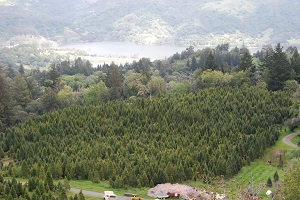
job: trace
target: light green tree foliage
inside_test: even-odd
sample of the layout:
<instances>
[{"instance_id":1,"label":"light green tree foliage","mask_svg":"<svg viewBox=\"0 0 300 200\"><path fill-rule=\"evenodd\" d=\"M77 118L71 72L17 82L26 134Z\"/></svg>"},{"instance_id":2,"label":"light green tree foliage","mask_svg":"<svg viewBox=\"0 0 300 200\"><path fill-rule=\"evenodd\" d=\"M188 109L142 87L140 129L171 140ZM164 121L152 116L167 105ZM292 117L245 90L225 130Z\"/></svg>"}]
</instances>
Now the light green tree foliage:
<instances>
[{"instance_id":1,"label":"light green tree foliage","mask_svg":"<svg viewBox=\"0 0 300 200\"><path fill-rule=\"evenodd\" d=\"M166 92L166 84L163 78L159 77L151 77L151 79L148 84L149 91L151 95L158 95L162 94Z\"/></svg>"},{"instance_id":2,"label":"light green tree foliage","mask_svg":"<svg viewBox=\"0 0 300 200\"><path fill-rule=\"evenodd\" d=\"M226 86L230 84L233 78L233 76L227 73L224 74L220 71L213 71L209 69L209 70L204 71L201 76L203 86L206 87L214 87L218 86L218 87L222 86Z\"/></svg>"},{"instance_id":3,"label":"light green tree foliage","mask_svg":"<svg viewBox=\"0 0 300 200\"><path fill-rule=\"evenodd\" d=\"M250 75L250 71L251 70L247 69L244 71L240 71L232 77L232 85L235 86L249 86L251 82Z\"/></svg>"},{"instance_id":4,"label":"light green tree foliage","mask_svg":"<svg viewBox=\"0 0 300 200\"><path fill-rule=\"evenodd\" d=\"M299 164L296 166L287 173L286 174L284 178L283 185L283 192L287 200L291 200L300 199L300 192L299 188L300 182L300 164Z\"/></svg>"},{"instance_id":5,"label":"light green tree foliage","mask_svg":"<svg viewBox=\"0 0 300 200\"><path fill-rule=\"evenodd\" d=\"M143 75L139 73L131 73L125 77L124 86L124 90L123 92L125 97L137 96L140 90L144 88L143 86L144 86L142 82L143 78Z\"/></svg>"},{"instance_id":6,"label":"light green tree foliage","mask_svg":"<svg viewBox=\"0 0 300 200\"><path fill-rule=\"evenodd\" d=\"M58 97L58 101L60 102L60 105L62 108L72 105L72 98L73 92L71 87L66 85L58 92L57 97Z\"/></svg>"},{"instance_id":7,"label":"light green tree foliage","mask_svg":"<svg viewBox=\"0 0 300 200\"><path fill-rule=\"evenodd\" d=\"M202 80L201 76L202 74L202 70L200 69L196 69L193 75L194 79L193 77L193 83L192 87L193 85L193 90L197 91L198 89L202 87Z\"/></svg>"},{"instance_id":8,"label":"light green tree foliage","mask_svg":"<svg viewBox=\"0 0 300 200\"><path fill-rule=\"evenodd\" d=\"M108 89L103 81L100 81L100 82L96 84L89 88L85 95L84 99L86 104L90 105L91 104L96 104L102 102L107 101L108 97L109 94L107 93L109 92Z\"/></svg>"},{"instance_id":9,"label":"light green tree foliage","mask_svg":"<svg viewBox=\"0 0 300 200\"><path fill-rule=\"evenodd\" d=\"M288 93L292 93L296 92L299 86L297 81L295 80L289 80L285 82L283 90L290 92Z\"/></svg>"},{"instance_id":10,"label":"light green tree foliage","mask_svg":"<svg viewBox=\"0 0 300 200\"><path fill-rule=\"evenodd\" d=\"M186 94L190 92L191 90L191 84L187 81L183 81L185 82L179 82L181 83L174 82L171 87L172 87L172 92L178 94Z\"/></svg>"},{"instance_id":11,"label":"light green tree foliage","mask_svg":"<svg viewBox=\"0 0 300 200\"><path fill-rule=\"evenodd\" d=\"M299 148L295 148L291 150L286 153L286 157L290 160L290 166L291 168L295 168L295 166L300 165L300 150Z\"/></svg>"}]
</instances>

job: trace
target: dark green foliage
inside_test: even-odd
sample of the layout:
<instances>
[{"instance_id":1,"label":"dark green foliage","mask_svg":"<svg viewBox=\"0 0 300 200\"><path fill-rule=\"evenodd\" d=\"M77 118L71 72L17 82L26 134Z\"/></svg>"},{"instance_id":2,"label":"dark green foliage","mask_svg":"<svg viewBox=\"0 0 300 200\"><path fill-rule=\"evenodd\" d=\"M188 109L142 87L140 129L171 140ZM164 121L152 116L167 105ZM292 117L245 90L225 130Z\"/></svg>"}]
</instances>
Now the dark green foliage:
<instances>
[{"instance_id":1,"label":"dark green foliage","mask_svg":"<svg viewBox=\"0 0 300 200\"><path fill-rule=\"evenodd\" d=\"M210 51L206 59L205 64L205 69L218 70L218 67L216 63L215 58L212 52Z\"/></svg>"},{"instance_id":2,"label":"dark green foliage","mask_svg":"<svg viewBox=\"0 0 300 200\"><path fill-rule=\"evenodd\" d=\"M292 56L291 61L291 67L293 70L295 74L295 78L299 84L300 82L300 57L297 49L296 48Z\"/></svg>"},{"instance_id":3,"label":"dark green foliage","mask_svg":"<svg viewBox=\"0 0 300 200\"><path fill-rule=\"evenodd\" d=\"M12 112L10 98L11 100L11 95L9 91L9 86L7 81L5 77L0 73L0 97L1 95L0 102L0 130L9 125L10 125L11 122Z\"/></svg>"},{"instance_id":4,"label":"dark green foliage","mask_svg":"<svg viewBox=\"0 0 300 200\"><path fill-rule=\"evenodd\" d=\"M279 176L277 172L277 170L274 174L274 180L276 183L279 179Z\"/></svg>"},{"instance_id":5,"label":"dark green foliage","mask_svg":"<svg viewBox=\"0 0 300 200\"><path fill-rule=\"evenodd\" d=\"M285 81L289 80L291 76L291 67L286 55L282 50L282 48L279 43L273 51L271 55L266 56L264 61L264 65L269 71L269 76L267 81L268 87L270 90L275 91L283 89Z\"/></svg>"},{"instance_id":6,"label":"dark green foliage","mask_svg":"<svg viewBox=\"0 0 300 200\"><path fill-rule=\"evenodd\" d=\"M192 71L195 71L196 70L198 66L197 65L197 61L195 57L195 56L192 57L191 66L190 67Z\"/></svg>"},{"instance_id":7,"label":"dark green foliage","mask_svg":"<svg viewBox=\"0 0 300 200\"><path fill-rule=\"evenodd\" d=\"M268 187L272 187L272 182L271 178L268 178L266 185Z\"/></svg>"},{"instance_id":8,"label":"dark green foliage","mask_svg":"<svg viewBox=\"0 0 300 200\"><path fill-rule=\"evenodd\" d=\"M214 175L226 175L230 177L238 172L242 167L262 154L264 149L273 145L278 138L278 132L276 125L281 123L288 115L291 103L287 95L282 92L271 92L257 87L239 88L225 88L204 89L195 94L190 94L183 96L169 96L153 99L140 99L125 101L112 101L94 106L78 107L72 107L35 118L7 132L4 137L4 142L9 148L9 154L17 160L26 160L30 168L35 163L40 163L45 168L56 174L56 178L83 179L93 178L94 173L98 172L100 180L109 180L114 187L134 186L147 186L165 182L179 182L194 179L198 167ZM48 170L45 182L50 186L50 174Z\"/></svg>"},{"instance_id":9,"label":"dark green foliage","mask_svg":"<svg viewBox=\"0 0 300 200\"><path fill-rule=\"evenodd\" d=\"M253 67L252 58L252 57L248 51L246 51L242 57L241 60L241 62L238 69L241 70L245 71L247 69L251 69Z\"/></svg>"},{"instance_id":10,"label":"dark green foliage","mask_svg":"<svg viewBox=\"0 0 300 200\"><path fill-rule=\"evenodd\" d=\"M112 63L109 68L107 74L106 80L105 83L106 85L109 89L109 95L111 100L118 99L121 97L122 87L123 81L123 77L118 66L116 64Z\"/></svg>"},{"instance_id":11,"label":"dark green foliage","mask_svg":"<svg viewBox=\"0 0 300 200\"><path fill-rule=\"evenodd\" d=\"M45 181L45 185L47 185L51 191L52 190L54 189L54 185L53 181L52 174L48 171L46 175Z\"/></svg>"}]
</instances>

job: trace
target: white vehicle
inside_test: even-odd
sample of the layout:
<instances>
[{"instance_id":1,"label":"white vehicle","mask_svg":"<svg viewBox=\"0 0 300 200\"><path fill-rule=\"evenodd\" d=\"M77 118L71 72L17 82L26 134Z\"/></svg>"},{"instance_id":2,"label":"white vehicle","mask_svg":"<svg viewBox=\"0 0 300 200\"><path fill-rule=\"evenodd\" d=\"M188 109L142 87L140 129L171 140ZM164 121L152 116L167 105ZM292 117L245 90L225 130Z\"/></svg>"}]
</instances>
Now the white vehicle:
<instances>
[{"instance_id":1,"label":"white vehicle","mask_svg":"<svg viewBox=\"0 0 300 200\"><path fill-rule=\"evenodd\" d=\"M114 191L104 191L104 200L117 200L117 196L112 192Z\"/></svg>"}]
</instances>

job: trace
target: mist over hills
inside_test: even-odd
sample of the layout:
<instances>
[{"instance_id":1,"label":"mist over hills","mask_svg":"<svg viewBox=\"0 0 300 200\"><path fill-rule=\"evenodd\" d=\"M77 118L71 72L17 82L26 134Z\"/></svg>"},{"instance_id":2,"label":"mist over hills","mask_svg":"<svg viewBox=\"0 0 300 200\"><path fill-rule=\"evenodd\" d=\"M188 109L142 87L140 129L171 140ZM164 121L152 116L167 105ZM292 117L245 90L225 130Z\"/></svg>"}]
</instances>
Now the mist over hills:
<instances>
[{"instance_id":1,"label":"mist over hills","mask_svg":"<svg viewBox=\"0 0 300 200\"><path fill-rule=\"evenodd\" d=\"M112 1L94 0L0 0L0 43L13 45L24 40L24 35L40 40L41 36L47 40L61 43L95 41L122 41L146 44L208 45L214 45L226 42L233 44L245 44L249 46L255 46L278 43L297 43L300 38L300 2L296 0L266 0L262 1L254 0L191 0L187 1L179 0L153 0L149 1L143 0L138 1L130 0L116 0Z\"/></svg>"}]
</instances>

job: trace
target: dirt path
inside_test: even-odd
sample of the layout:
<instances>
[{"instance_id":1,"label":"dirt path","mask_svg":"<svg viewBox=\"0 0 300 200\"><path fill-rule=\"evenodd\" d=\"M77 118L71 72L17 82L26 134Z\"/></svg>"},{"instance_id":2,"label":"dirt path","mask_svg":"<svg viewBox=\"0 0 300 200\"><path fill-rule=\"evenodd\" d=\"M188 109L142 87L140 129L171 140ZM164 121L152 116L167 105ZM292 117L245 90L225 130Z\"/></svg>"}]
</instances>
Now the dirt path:
<instances>
[{"instance_id":1,"label":"dirt path","mask_svg":"<svg viewBox=\"0 0 300 200\"><path fill-rule=\"evenodd\" d=\"M293 144L291 141L293 138L299 135L300 135L300 130L296 132L288 135L283 138L282 141L286 144L292 147L297 147L297 145Z\"/></svg>"},{"instance_id":2,"label":"dirt path","mask_svg":"<svg viewBox=\"0 0 300 200\"><path fill-rule=\"evenodd\" d=\"M92 191L82 190L82 193L86 196L98 197L102 199L103 199L103 193L94 192ZM117 196L117 199L120 200L127 200L131 199L129 197L121 196ZM71 188L69 191L77 194L80 192L80 189Z\"/></svg>"}]
</instances>

